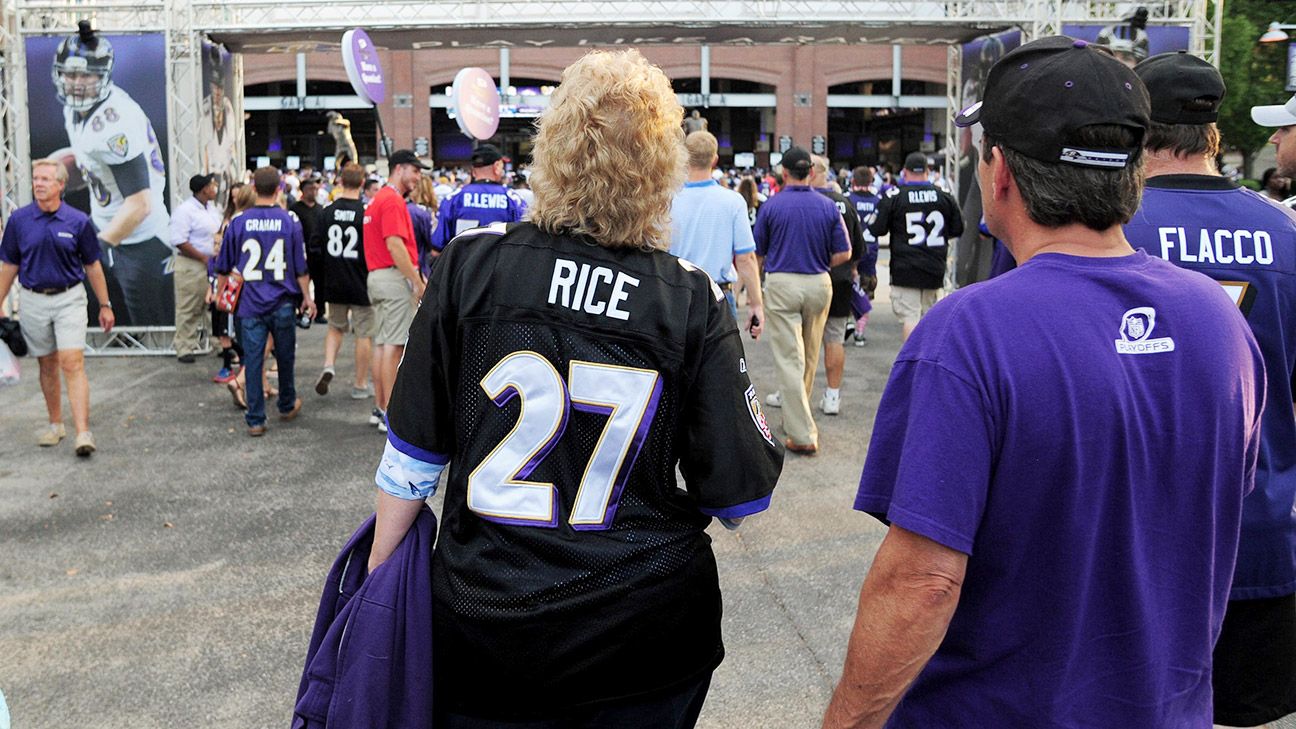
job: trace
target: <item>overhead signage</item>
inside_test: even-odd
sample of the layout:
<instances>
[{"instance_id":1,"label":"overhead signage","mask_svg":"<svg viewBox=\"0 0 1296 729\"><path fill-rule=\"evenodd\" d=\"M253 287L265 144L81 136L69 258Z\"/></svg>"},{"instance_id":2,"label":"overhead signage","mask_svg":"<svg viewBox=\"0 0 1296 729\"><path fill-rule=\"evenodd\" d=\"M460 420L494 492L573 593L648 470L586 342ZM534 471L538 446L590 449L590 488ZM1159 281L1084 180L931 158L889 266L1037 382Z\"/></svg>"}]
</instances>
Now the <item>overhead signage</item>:
<instances>
[{"instance_id":1,"label":"overhead signage","mask_svg":"<svg viewBox=\"0 0 1296 729\"><path fill-rule=\"evenodd\" d=\"M482 68L471 67L462 69L456 76L451 89L450 108L462 133L471 138L478 140L490 139L496 133L499 123L501 101L499 91L492 76Z\"/></svg>"},{"instance_id":2,"label":"overhead signage","mask_svg":"<svg viewBox=\"0 0 1296 729\"><path fill-rule=\"evenodd\" d=\"M376 48L368 35L364 30L357 28L345 32L342 41L342 51L344 66L349 80L356 94L366 101L376 106L382 104L386 98L386 90L381 63Z\"/></svg>"}]
</instances>

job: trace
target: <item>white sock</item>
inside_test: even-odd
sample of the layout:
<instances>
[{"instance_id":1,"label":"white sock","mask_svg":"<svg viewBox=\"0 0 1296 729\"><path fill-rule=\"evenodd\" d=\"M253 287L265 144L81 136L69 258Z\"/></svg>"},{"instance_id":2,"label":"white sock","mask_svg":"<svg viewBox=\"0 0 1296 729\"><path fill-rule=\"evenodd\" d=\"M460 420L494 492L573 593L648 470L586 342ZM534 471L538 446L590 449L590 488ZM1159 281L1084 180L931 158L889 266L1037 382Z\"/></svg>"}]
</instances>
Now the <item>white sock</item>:
<instances>
[{"instance_id":1,"label":"white sock","mask_svg":"<svg viewBox=\"0 0 1296 729\"><path fill-rule=\"evenodd\" d=\"M836 398L840 395L840 388L832 388L828 387L830 388L826 388L826 396Z\"/></svg>"}]
</instances>

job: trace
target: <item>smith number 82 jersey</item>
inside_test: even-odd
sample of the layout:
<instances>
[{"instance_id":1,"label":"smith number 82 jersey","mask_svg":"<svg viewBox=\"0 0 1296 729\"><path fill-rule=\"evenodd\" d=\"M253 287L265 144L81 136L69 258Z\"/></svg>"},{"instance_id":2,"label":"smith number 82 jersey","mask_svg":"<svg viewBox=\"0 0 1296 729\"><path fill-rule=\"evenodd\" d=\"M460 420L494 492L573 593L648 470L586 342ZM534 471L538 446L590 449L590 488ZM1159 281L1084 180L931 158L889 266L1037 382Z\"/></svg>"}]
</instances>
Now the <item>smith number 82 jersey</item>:
<instances>
[{"instance_id":1,"label":"smith number 82 jersey","mask_svg":"<svg viewBox=\"0 0 1296 729\"><path fill-rule=\"evenodd\" d=\"M423 498L450 463L434 575L437 698L470 714L526 719L561 706L592 704L656 690L710 671L721 659L719 582L706 528L712 517L740 517L766 509L782 462L749 380L736 325L706 273L664 252L609 250L577 237L549 235L523 222L470 232L452 242L438 262L409 337L389 411L389 442L377 480L385 491L404 498ZM676 483L677 464L686 484Z\"/></svg>"}]
</instances>

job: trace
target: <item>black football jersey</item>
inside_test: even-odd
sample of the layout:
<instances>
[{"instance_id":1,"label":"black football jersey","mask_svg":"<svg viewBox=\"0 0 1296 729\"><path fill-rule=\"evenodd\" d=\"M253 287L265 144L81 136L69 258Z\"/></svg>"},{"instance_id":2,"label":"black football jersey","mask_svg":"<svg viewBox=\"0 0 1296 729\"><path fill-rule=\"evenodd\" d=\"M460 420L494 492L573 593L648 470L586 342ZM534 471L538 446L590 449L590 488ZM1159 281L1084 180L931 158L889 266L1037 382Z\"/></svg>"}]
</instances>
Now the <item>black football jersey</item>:
<instances>
[{"instance_id":1,"label":"black football jersey","mask_svg":"<svg viewBox=\"0 0 1296 729\"><path fill-rule=\"evenodd\" d=\"M322 252L322 281L316 281L316 298L323 302L365 306L370 305L367 288L367 268L363 245L363 223L365 206L361 201L344 198L340 198L324 209L315 247Z\"/></svg>"},{"instance_id":2,"label":"black football jersey","mask_svg":"<svg viewBox=\"0 0 1296 729\"><path fill-rule=\"evenodd\" d=\"M892 285L923 289L934 289L943 287L949 243L964 232L961 211L953 197L928 183L904 183L887 191L879 203L869 230L875 237L890 233L890 272Z\"/></svg>"},{"instance_id":3,"label":"black football jersey","mask_svg":"<svg viewBox=\"0 0 1296 729\"><path fill-rule=\"evenodd\" d=\"M389 441L404 452L449 465L434 573L437 702L469 715L523 719L659 690L715 668L722 656L718 576L706 529L713 516L739 517L765 509L782 466L782 450L772 437L747 374L740 336L719 291L704 272L667 253L607 249L577 236L550 236L529 223L499 224L458 237L439 258L407 343L389 409Z\"/></svg>"}]
</instances>

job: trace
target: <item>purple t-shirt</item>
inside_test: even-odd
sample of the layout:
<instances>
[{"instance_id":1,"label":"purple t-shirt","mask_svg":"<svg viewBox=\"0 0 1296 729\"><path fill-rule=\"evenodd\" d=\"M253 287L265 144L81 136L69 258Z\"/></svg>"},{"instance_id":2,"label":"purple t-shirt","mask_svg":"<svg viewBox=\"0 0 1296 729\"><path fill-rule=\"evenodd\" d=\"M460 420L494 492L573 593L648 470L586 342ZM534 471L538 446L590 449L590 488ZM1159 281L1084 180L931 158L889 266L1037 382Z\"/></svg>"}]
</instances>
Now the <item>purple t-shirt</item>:
<instances>
[{"instance_id":1,"label":"purple t-shirt","mask_svg":"<svg viewBox=\"0 0 1296 729\"><path fill-rule=\"evenodd\" d=\"M765 257L764 267L767 272L809 274L825 273L829 271L831 254L851 250L843 218L833 202L806 185L789 185L760 206L753 232L757 255Z\"/></svg>"},{"instance_id":2,"label":"purple t-shirt","mask_svg":"<svg viewBox=\"0 0 1296 729\"><path fill-rule=\"evenodd\" d=\"M1042 254L1001 277L958 290L934 307L901 350L879 408L854 508L885 516L893 524L970 555L959 603L945 639L895 712L889 727L1139 727L1143 729L1210 729L1212 648L1221 626L1236 554L1242 499L1253 485L1264 391L1264 364L1246 323L1217 283L1140 252L1115 259Z\"/></svg>"},{"instance_id":3,"label":"purple t-shirt","mask_svg":"<svg viewBox=\"0 0 1296 729\"><path fill-rule=\"evenodd\" d=\"M217 273L226 274L237 270L245 280L236 312L239 317L251 317L271 313L286 303L295 303L301 294L296 277L308 274L302 229L295 215L276 206L255 206L234 217L226 229L215 267Z\"/></svg>"},{"instance_id":4,"label":"purple t-shirt","mask_svg":"<svg viewBox=\"0 0 1296 729\"><path fill-rule=\"evenodd\" d=\"M1149 178L1140 209L1124 229L1131 244L1186 268L1201 272L1222 283L1244 313L1264 356L1268 376L1267 396L1255 490L1244 502L1239 559L1233 580L1232 599L1256 599L1278 597L1296 592L1296 433L1296 417L1293 413L1292 375L1296 359L1296 259L1296 213L1219 176L1167 175Z\"/></svg>"},{"instance_id":5,"label":"purple t-shirt","mask_svg":"<svg viewBox=\"0 0 1296 729\"><path fill-rule=\"evenodd\" d=\"M20 285L29 289L45 289L70 287L85 279L84 267L101 259L100 246L89 216L63 203L53 213L46 213L33 203L15 210L5 227L0 245L0 261L17 266Z\"/></svg>"}]
</instances>

